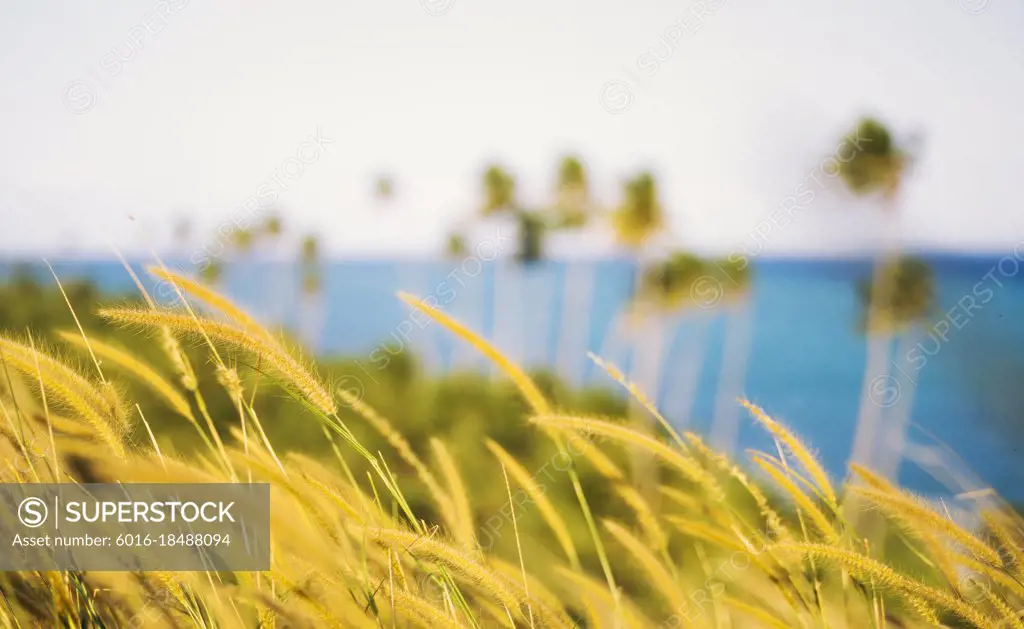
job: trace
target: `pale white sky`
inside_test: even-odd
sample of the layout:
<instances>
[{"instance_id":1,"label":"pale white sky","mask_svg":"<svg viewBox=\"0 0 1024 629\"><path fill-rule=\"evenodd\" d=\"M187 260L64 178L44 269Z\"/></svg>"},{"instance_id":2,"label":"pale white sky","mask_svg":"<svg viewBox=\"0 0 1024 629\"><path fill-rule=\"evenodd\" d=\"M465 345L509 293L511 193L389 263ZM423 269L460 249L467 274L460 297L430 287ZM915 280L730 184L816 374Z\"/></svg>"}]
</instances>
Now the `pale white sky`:
<instances>
[{"instance_id":1,"label":"pale white sky","mask_svg":"<svg viewBox=\"0 0 1024 629\"><path fill-rule=\"evenodd\" d=\"M437 249L448 229L478 205L478 175L485 161L499 159L517 173L526 202L545 200L558 154L572 150L584 155L605 202L615 202L622 179L640 167L653 168L661 178L664 201L685 244L700 248L733 248L756 232L758 224L809 175L859 113L876 113L904 134L922 133L921 160L904 196L902 233L910 243L953 249L1004 248L1024 239L1024 214L1017 199L1024 165L1024 5L1016 0L678 0L532 0L272 1L266 0L97 0L93 2L34 0L0 6L0 252L82 252L144 248L143 230L156 246L168 242L175 215L191 212L211 231L263 185L318 130L335 143L308 165L278 193L294 229L317 229L332 253ZM861 248L873 225L860 208L809 181L818 195L798 217L764 236L773 251ZM372 198L372 174L393 172L400 195L384 217ZM617 83L601 102L602 87L610 81L628 81L633 99L626 112L607 112L627 102ZM653 75L637 62L654 49L664 60Z\"/></svg>"}]
</instances>

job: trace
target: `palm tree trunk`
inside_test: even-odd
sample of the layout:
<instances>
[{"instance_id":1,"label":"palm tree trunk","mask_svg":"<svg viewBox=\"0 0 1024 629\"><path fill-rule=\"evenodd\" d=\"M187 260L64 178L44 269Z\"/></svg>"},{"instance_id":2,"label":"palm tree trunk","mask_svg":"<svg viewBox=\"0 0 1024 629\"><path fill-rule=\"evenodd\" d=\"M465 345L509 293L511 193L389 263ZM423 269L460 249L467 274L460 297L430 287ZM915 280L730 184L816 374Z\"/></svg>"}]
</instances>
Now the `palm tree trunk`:
<instances>
[{"instance_id":1,"label":"palm tree trunk","mask_svg":"<svg viewBox=\"0 0 1024 629\"><path fill-rule=\"evenodd\" d=\"M322 328L322 292L316 293L303 293L300 302L300 320L299 324L300 336L305 347L315 355L319 350L320 333Z\"/></svg>"},{"instance_id":2,"label":"palm tree trunk","mask_svg":"<svg viewBox=\"0 0 1024 629\"><path fill-rule=\"evenodd\" d=\"M625 320L626 334L631 352L630 380L640 386L644 393L649 396L656 396L657 392L646 389L647 383L640 380L645 377L644 370L646 363L648 350L646 346L645 339L649 341L649 335L634 329L633 309L638 302L640 294L643 269L638 255L634 255L634 266L633 281L624 313ZM645 417L646 412L638 402L630 399L631 416L639 420ZM645 321L642 325L644 331L650 333L656 324ZM641 425L637 426L646 432L646 421L641 421Z\"/></svg>"},{"instance_id":3,"label":"palm tree trunk","mask_svg":"<svg viewBox=\"0 0 1024 629\"><path fill-rule=\"evenodd\" d=\"M580 387L583 383L583 368L586 364L586 354L589 342L591 302L595 282L596 266L592 261L574 260L567 263L563 283L560 324L556 345L556 365L558 374L574 387Z\"/></svg>"},{"instance_id":4,"label":"palm tree trunk","mask_svg":"<svg viewBox=\"0 0 1024 629\"><path fill-rule=\"evenodd\" d=\"M675 380L678 386L669 387L668 392L672 398L666 400L664 405L667 409L671 409L671 419L676 426L689 426L692 422L693 410L698 393L706 339L708 322L703 312L695 313L691 321L694 327L692 338L684 340L681 359Z\"/></svg>"},{"instance_id":5,"label":"palm tree trunk","mask_svg":"<svg viewBox=\"0 0 1024 629\"><path fill-rule=\"evenodd\" d=\"M912 415L913 403L918 382L912 376L897 365L897 369L904 377L894 376L893 384L898 386L897 390L898 394L895 404L886 410L887 418L882 429L882 437L877 458L872 461L875 470L886 478L896 480L900 464L903 458L907 442L907 435ZM897 357L906 356L917 340L918 336L916 328L905 333L898 341Z\"/></svg>"},{"instance_id":6,"label":"palm tree trunk","mask_svg":"<svg viewBox=\"0 0 1024 629\"><path fill-rule=\"evenodd\" d=\"M438 291L438 297L443 308L450 311L453 317L491 341L495 340L493 330L487 330L485 316L487 301L487 269L483 268L476 276L462 278L461 282L449 279L443 281ZM455 342L451 345L449 365L453 371L471 371L482 363L483 359L478 351L472 345L462 342ZM449 334L442 326L431 324L436 348L445 347L444 343L451 338Z\"/></svg>"},{"instance_id":7,"label":"palm tree trunk","mask_svg":"<svg viewBox=\"0 0 1024 629\"><path fill-rule=\"evenodd\" d=\"M633 365L631 380L652 400L658 400L660 380L662 369L666 332L669 322L661 316L657 316L643 323L643 329L636 341L634 350ZM647 411L639 411L646 415Z\"/></svg>"},{"instance_id":8,"label":"palm tree trunk","mask_svg":"<svg viewBox=\"0 0 1024 629\"><path fill-rule=\"evenodd\" d=\"M850 462L868 466L872 464L872 454L877 446L877 437L883 412L883 405L892 381L889 372L889 365L892 335L888 332L876 332L869 337L867 343L867 354L857 422L850 459Z\"/></svg>"},{"instance_id":9,"label":"palm tree trunk","mask_svg":"<svg viewBox=\"0 0 1024 629\"><path fill-rule=\"evenodd\" d=\"M498 260L495 270L492 319L494 328L492 333L494 341L505 356L515 364L520 365L523 357L522 344L522 332L524 325L522 316L523 304L523 275L521 265L515 260ZM497 369L492 365L491 369L494 376L499 375Z\"/></svg>"},{"instance_id":10,"label":"palm tree trunk","mask_svg":"<svg viewBox=\"0 0 1024 629\"><path fill-rule=\"evenodd\" d=\"M398 261L398 284L397 289L414 295L421 299L428 297L434 292L430 286L430 266L425 261L420 263L415 260ZM429 333L414 326L410 333L409 344L416 360L420 361L424 369L428 371L445 368L437 343L438 339L436 334Z\"/></svg>"},{"instance_id":11,"label":"palm tree trunk","mask_svg":"<svg viewBox=\"0 0 1024 629\"><path fill-rule=\"evenodd\" d=\"M893 241L893 226L886 219L881 238L881 251L874 263L871 295L868 310L867 333L867 352L858 417L850 462L870 466L873 451L877 448L876 441L882 414L883 404L893 381L888 368L888 364L893 335L889 329L880 329L880 317L887 305L885 302L890 292L886 285L886 267L898 254L898 246ZM884 211L886 218L895 215L890 205L894 200L887 199Z\"/></svg>"},{"instance_id":12,"label":"palm tree trunk","mask_svg":"<svg viewBox=\"0 0 1024 629\"><path fill-rule=\"evenodd\" d=\"M555 300L555 292L558 287L549 262L545 260L533 263L522 269L521 295L523 300L530 305L521 304L519 311L522 315L516 330L520 333L519 342L523 355L522 359L524 367L550 366L550 346L549 342L552 322L556 320L553 311Z\"/></svg>"},{"instance_id":13,"label":"palm tree trunk","mask_svg":"<svg viewBox=\"0 0 1024 629\"><path fill-rule=\"evenodd\" d=\"M628 378L649 398L657 399L657 380L661 360L665 322L660 315L651 316L646 312L642 313L645 319L637 326L632 309L636 304L640 292L643 270L639 257L634 256L634 279L624 312L627 340L632 355ZM631 448L629 453L634 482L641 495L654 508L657 503L658 469L649 454L638 448ZM643 435L652 436L656 433L655 421L637 400L629 397L629 417L634 428Z\"/></svg>"},{"instance_id":14,"label":"palm tree trunk","mask_svg":"<svg viewBox=\"0 0 1024 629\"><path fill-rule=\"evenodd\" d=\"M715 405L714 417L710 433L710 442L713 447L726 454L732 453L737 446L739 434L740 406L736 399L742 395L745 382L752 334L752 323L748 305L745 301L727 305L723 346L723 352Z\"/></svg>"},{"instance_id":15,"label":"palm tree trunk","mask_svg":"<svg viewBox=\"0 0 1024 629\"><path fill-rule=\"evenodd\" d=\"M662 316L658 315L643 322L642 327L633 344L633 361L630 378L649 399L657 400L663 353L665 332L667 322ZM650 457L648 453L636 447L630 451L631 466L635 482L640 493L653 508L658 504L658 469L655 461ZM654 436L657 431L655 420L639 402L630 398L632 421L637 430L648 436Z\"/></svg>"}]
</instances>

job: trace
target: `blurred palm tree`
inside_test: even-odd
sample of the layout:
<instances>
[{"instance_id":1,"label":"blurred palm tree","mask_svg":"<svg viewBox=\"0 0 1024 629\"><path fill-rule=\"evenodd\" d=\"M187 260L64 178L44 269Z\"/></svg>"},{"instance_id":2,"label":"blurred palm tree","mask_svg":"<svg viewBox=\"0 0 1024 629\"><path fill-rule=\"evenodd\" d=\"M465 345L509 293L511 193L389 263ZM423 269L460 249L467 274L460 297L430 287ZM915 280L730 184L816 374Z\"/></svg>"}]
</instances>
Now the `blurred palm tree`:
<instances>
[{"instance_id":1,"label":"blurred palm tree","mask_svg":"<svg viewBox=\"0 0 1024 629\"><path fill-rule=\"evenodd\" d=\"M664 228L664 212L658 197L658 188L654 177L651 173L643 172L625 184L623 204L612 214L612 222L618 242L635 253L640 250L657 234Z\"/></svg>"},{"instance_id":2,"label":"blurred palm tree","mask_svg":"<svg viewBox=\"0 0 1024 629\"><path fill-rule=\"evenodd\" d=\"M379 175L375 178L374 185L374 190L376 198L386 201L393 199L395 188L393 178L389 175Z\"/></svg>"},{"instance_id":3,"label":"blurred palm tree","mask_svg":"<svg viewBox=\"0 0 1024 629\"><path fill-rule=\"evenodd\" d=\"M539 255L540 249L540 239L535 226L520 208L517 195L515 178L502 165L490 164L483 172L481 184L483 200L479 213L484 222L494 222L496 230L515 227L517 234L517 249L511 260L502 255L495 261L493 278L491 303L492 337L506 355L517 364L522 364L524 354L523 347L525 331L523 293L523 269L520 263ZM490 366L491 374L498 375L497 370ZM528 236L524 227L533 231Z\"/></svg>"},{"instance_id":4,"label":"blurred palm tree","mask_svg":"<svg viewBox=\"0 0 1024 629\"><path fill-rule=\"evenodd\" d=\"M254 248L256 241L256 235L253 230L247 228L243 229L239 228L231 231L231 245L240 257L244 258L251 254Z\"/></svg>"},{"instance_id":5,"label":"blurred palm tree","mask_svg":"<svg viewBox=\"0 0 1024 629\"><path fill-rule=\"evenodd\" d=\"M857 288L861 306L861 329L868 334L881 334L898 339L897 357L906 356L920 332L920 326L927 321L934 310L935 302L934 274L927 262L917 257L903 256L884 263L874 278L861 282ZM904 385L896 375L877 376L869 387L874 395L872 403L886 413L893 414L882 425L871 462L876 471L890 478L895 477L903 455L917 383L916 379L903 372L908 383ZM880 280L884 288L880 292L875 285ZM880 298L885 308L878 308Z\"/></svg>"},{"instance_id":6,"label":"blurred palm tree","mask_svg":"<svg viewBox=\"0 0 1024 629\"><path fill-rule=\"evenodd\" d=\"M188 252L191 242L193 231L193 225L190 219L186 217L180 217L175 224L173 232L174 245L176 250L177 255L187 260L189 257Z\"/></svg>"},{"instance_id":7,"label":"blurred palm tree","mask_svg":"<svg viewBox=\"0 0 1024 629\"><path fill-rule=\"evenodd\" d=\"M289 277L292 266L278 260L284 233L284 222L280 213L274 210L262 222L259 227L259 240L267 258L266 263L269 267L267 281L266 298L270 301L263 309L275 323L283 323L287 314L288 300L282 299L283 295L287 294L290 286Z\"/></svg>"},{"instance_id":8,"label":"blurred palm tree","mask_svg":"<svg viewBox=\"0 0 1024 629\"><path fill-rule=\"evenodd\" d=\"M262 231L265 236L271 239L275 239L282 236L284 229L283 220L280 214L276 212L269 215L264 221L262 225Z\"/></svg>"},{"instance_id":9,"label":"blurred palm tree","mask_svg":"<svg viewBox=\"0 0 1024 629\"><path fill-rule=\"evenodd\" d=\"M589 217L589 198L588 179L584 164L580 158L571 154L562 158L558 168L558 177L556 193L557 197L555 207L557 214L556 228L565 228L582 227L587 224Z\"/></svg>"},{"instance_id":10,"label":"blurred palm tree","mask_svg":"<svg viewBox=\"0 0 1024 629\"><path fill-rule=\"evenodd\" d=\"M465 280L453 282L446 278L439 286L437 298L441 301L441 306L453 309L453 315L465 324L483 329L483 312L486 301L482 298L475 300L465 294L468 284ZM453 343L445 330L439 326L431 325L429 335L433 340L433 346L439 348L447 348L446 366L449 371L458 370L469 370L481 361L479 353L467 343ZM470 255L469 238L462 228L451 230L446 237L442 253L442 257L448 265L445 270L458 274L463 263ZM451 306L445 303L450 291Z\"/></svg>"},{"instance_id":11,"label":"blurred palm tree","mask_svg":"<svg viewBox=\"0 0 1024 629\"><path fill-rule=\"evenodd\" d=\"M677 328L680 317L691 311L694 284L706 273L705 264L699 257L686 252L674 251L661 261L647 266L641 274L629 312L634 327L642 330L634 346L631 379L654 399L659 399L667 349L671 347L673 339L669 332ZM688 362L681 382L673 381L669 390L682 392L682 411L675 421L686 422L693 403L700 371L701 353L701 338L691 339L692 360ZM641 491L652 505L658 505L657 470L649 459L634 453L632 464ZM655 433L654 421L639 404L632 403L632 413L637 427L650 434Z\"/></svg>"},{"instance_id":12,"label":"blurred palm tree","mask_svg":"<svg viewBox=\"0 0 1024 629\"><path fill-rule=\"evenodd\" d=\"M693 287L697 280L703 278L707 271L707 266L701 258L688 252L674 251L664 261L652 265L644 269L636 299L636 306L639 310L638 315L652 314L659 316L676 312L693 304Z\"/></svg>"},{"instance_id":13,"label":"blurred palm tree","mask_svg":"<svg viewBox=\"0 0 1024 629\"><path fill-rule=\"evenodd\" d=\"M556 344L555 361L559 375L574 386L582 386L590 333L591 305L596 278L595 261L573 257L566 262L561 294L561 314ZM580 157L573 155L565 155L558 164L553 212L553 230L571 238L586 238L586 230L593 222L594 209L590 198L589 179L584 163Z\"/></svg>"},{"instance_id":14,"label":"blurred palm tree","mask_svg":"<svg viewBox=\"0 0 1024 629\"><path fill-rule=\"evenodd\" d=\"M423 298L427 296L430 268L424 261L415 259L410 256L398 255L396 263L396 288ZM380 173L373 178L372 185L372 192L378 211L393 210L395 206L396 194L396 184L394 176L388 173ZM411 350L420 354L420 358L427 359L427 354L433 353L429 343L419 343L419 339L410 339L416 346ZM392 220L402 220L401 216L396 216Z\"/></svg>"},{"instance_id":15,"label":"blurred palm tree","mask_svg":"<svg viewBox=\"0 0 1024 629\"><path fill-rule=\"evenodd\" d=\"M645 247L664 229L664 212L658 197L657 184L652 174L643 172L625 183L622 204L611 214L612 226L618 243L629 251L634 268L634 277L631 289L631 305L613 325L611 332L615 336L621 333L623 323L630 324L627 328L634 328L638 320L635 314L640 311L634 307L642 304L649 295L645 295L645 281L650 282L651 274L661 272L656 266L649 271L644 268L641 257ZM642 365L648 365L650 359L643 357L644 352L652 352L659 357L662 351L654 346L658 341L648 337L661 338L663 331L654 326L641 329L648 338L634 349L633 367L643 369ZM628 329L628 333L631 337L636 329ZM657 395L657 391L650 391L650 395Z\"/></svg>"},{"instance_id":16,"label":"blurred palm tree","mask_svg":"<svg viewBox=\"0 0 1024 629\"><path fill-rule=\"evenodd\" d=\"M467 244L466 235L459 231L452 231L447 235L444 253L445 257L455 260L460 260L467 255L469 249Z\"/></svg>"},{"instance_id":17,"label":"blurred palm tree","mask_svg":"<svg viewBox=\"0 0 1024 629\"><path fill-rule=\"evenodd\" d=\"M511 284L516 292L508 294L516 301L509 305L515 314L511 324L515 326L515 333L509 342L518 344L519 358L525 363L532 361L547 365L550 358L549 334L554 317L555 293L558 289L556 278L548 259L547 239L550 217L545 211L518 209L515 214L516 230L518 239L514 262L514 279Z\"/></svg>"},{"instance_id":18,"label":"blurred palm tree","mask_svg":"<svg viewBox=\"0 0 1024 629\"><path fill-rule=\"evenodd\" d=\"M220 258L209 258L206 265L201 268L200 273L201 280L207 285L216 290L220 290L220 285L224 274L223 263Z\"/></svg>"},{"instance_id":19,"label":"blurred palm tree","mask_svg":"<svg viewBox=\"0 0 1024 629\"><path fill-rule=\"evenodd\" d=\"M323 302L322 296L323 282L320 254L320 244L318 238L314 235L307 235L301 241L299 258L301 281L300 314L299 329L301 338L306 346L312 351L317 351L322 318Z\"/></svg>"},{"instance_id":20,"label":"blurred palm tree","mask_svg":"<svg viewBox=\"0 0 1024 629\"><path fill-rule=\"evenodd\" d=\"M895 295L888 283L894 276L884 273L887 267L898 255L897 212L897 200L909 162L909 153L898 145L891 131L881 122L872 118L863 118L843 139L843 144L853 147L849 157L839 156L839 175L846 187L857 196L879 195L884 218L879 250L875 259L867 317L868 342L859 413L851 456L851 462L871 465L871 454L875 449L882 408L871 400L871 386L878 378L887 376L892 340L891 327L875 321L891 309L887 302Z\"/></svg>"},{"instance_id":21,"label":"blurred palm tree","mask_svg":"<svg viewBox=\"0 0 1024 629\"><path fill-rule=\"evenodd\" d=\"M717 450L727 453L734 451L738 440L741 413L737 398L743 396L751 341L751 314L749 309L751 277L750 263L747 259L731 257L714 262L717 273L711 280L717 284L711 290L720 290L725 320L725 327L722 359L714 409L714 416L710 434L710 442Z\"/></svg>"},{"instance_id":22,"label":"blurred palm tree","mask_svg":"<svg viewBox=\"0 0 1024 629\"><path fill-rule=\"evenodd\" d=\"M547 227L544 216L538 212L521 210L516 213L518 243L515 258L522 265L533 265L543 260L546 253L544 245Z\"/></svg>"},{"instance_id":23,"label":"blurred palm tree","mask_svg":"<svg viewBox=\"0 0 1024 629\"><path fill-rule=\"evenodd\" d=\"M484 202L480 212L485 216L514 210L517 202L515 180L502 166L493 163L484 170L482 185L484 196Z\"/></svg>"}]
</instances>

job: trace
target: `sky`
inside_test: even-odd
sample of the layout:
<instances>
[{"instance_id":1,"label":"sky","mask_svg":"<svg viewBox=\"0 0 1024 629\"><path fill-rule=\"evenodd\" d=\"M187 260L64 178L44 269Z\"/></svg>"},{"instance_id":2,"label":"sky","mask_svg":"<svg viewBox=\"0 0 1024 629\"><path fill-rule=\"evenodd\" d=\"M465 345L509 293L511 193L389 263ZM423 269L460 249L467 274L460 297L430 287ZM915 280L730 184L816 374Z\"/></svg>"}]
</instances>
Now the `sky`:
<instances>
[{"instance_id":1,"label":"sky","mask_svg":"<svg viewBox=\"0 0 1024 629\"><path fill-rule=\"evenodd\" d=\"M233 0L99 0L88 2L3 2L0 15L0 255L108 255L112 246L126 252L168 247L177 220L192 217L199 242L233 219L244 223L257 202L273 202L285 214L288 244L313 231L332 255L439 251L449 230L469 222L480 203L480 172L489 161L506 165L517 177L523 204L539 206L550 198L557 159L569 151L583 156L601 204L613 208L626 178L645 168L657 174L674 244L701 250L732 250L744 245L778 253L834 254L867 248L885 228L909 247L964 251L1007 251L1024 239L1024 215L1016 198L1024 165L1024 4L1013 0L680 0L519 0L380 0L376 2ZM825 159L859 115L879 116L914 147L915 161L899 200L898 225L887 227L875 200L854 200L841 190ZM398 195L386 205L373 198L373 177L380 172L394 176ZM779 210L787 196L815 194L797 210Z\"/></svg>"}]
</instances>

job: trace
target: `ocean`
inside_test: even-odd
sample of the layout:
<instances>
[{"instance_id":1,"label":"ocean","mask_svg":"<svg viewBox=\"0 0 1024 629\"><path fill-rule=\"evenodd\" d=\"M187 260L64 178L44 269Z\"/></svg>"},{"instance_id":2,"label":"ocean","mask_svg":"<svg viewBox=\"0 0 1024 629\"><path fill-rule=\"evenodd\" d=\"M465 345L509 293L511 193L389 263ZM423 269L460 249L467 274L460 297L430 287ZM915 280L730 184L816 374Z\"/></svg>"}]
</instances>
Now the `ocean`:
<instances>
[{"instance_id":1,"label":"ocean","mask_svg":"<svg viewBox=\"0 0 1024 629\"><path fill-rule=\"evenodd\" d=\"M655 334L664 341L660 360L637 362L644 383L674 423L699 432L710 431L720 381L737 383L726 393L743 395L786 423L815 447L832 475L845 476L862 389L866 343L858 324L861 309L854 283L871 273L868 260L794 259L755 259L748 299L729 308L715 298L718 286L707 284L698 296L707 307L666 314L655 323L643 323L633 338L610 334L631 290L635 271L630 259L552 260L524 268L505 262L350 259L323 262L321 291L314 299L302 296L299 268L294 264L255 260L229 263L222 285L226 293L271 324L295 328L320 354L357 357L370 374L398 347L409 346L432 372L488 367L438 327L413 314L394 296L397 289L428 297L528 366L552 368L572 384L614 384L585 357L589 350L632 369L632 347ZM1024 261L1015 257L928 255L938 282L935 317L895 354L890 371L873 393L883 407L898 393L912 399L910 439L919 461L928 456L966 478L967 489L991 486L1011 501L1024 500L1024 467L1019 456L1024 433ZM87 278L106 291L132 292L132 282L117 260L50 260L61 279ZM901 482L926 495L947 491L926 465L906 460L898 471ZM764 434L743 414L738 436L738 449L771 447ZM724 350L739 329L749 333L730 355L747 359L721 376ZM15 261L0 262L0 278L11 274ZM33 265L41 281L53 282L44 266ZM969 471L985 482L975 486Z\"/></svg>"}]
</instances>

